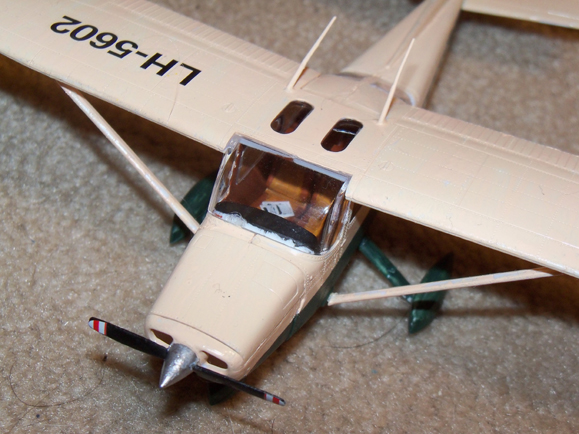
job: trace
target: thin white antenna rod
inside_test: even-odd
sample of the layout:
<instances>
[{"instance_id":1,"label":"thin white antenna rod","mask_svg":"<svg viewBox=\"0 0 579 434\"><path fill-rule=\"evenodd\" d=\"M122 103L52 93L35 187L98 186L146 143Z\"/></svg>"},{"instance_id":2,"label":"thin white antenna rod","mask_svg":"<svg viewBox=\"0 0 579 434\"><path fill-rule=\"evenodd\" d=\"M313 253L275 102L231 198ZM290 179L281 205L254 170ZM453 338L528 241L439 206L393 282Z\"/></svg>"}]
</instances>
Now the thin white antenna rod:
<instances>
[{"instance_id":1,"label":"thin white antenna rod","mask_svg":"<svg viewBox=\"0 0 579 434\"><path fill-rule=\"evenodd\" d=\"M390 90L385 104L379 118L378 123L380 126L384 121L390 109L394 96L398 83L400 77L410 52L412 48L416 38L413 38L409 45L401 64L399 68L393 84Z\"/></svg>"},{"instance_id":2,"label":"thin white antenna rod","mask_svg":"<svg viewBox=\"0 0 579 434\"><path fill-rule=\"evenodd\" d=\"M61 85L63 90L87 116L107 138L121 153L146 181L157 193L190 230L195 233L199 227L199 224L144 163L89 102L75 90Z\"/></svg>"},{"instance_id":3,"label":"thin white antenna rod","mask_svg":"<svg viewBox=\"0 0 579 434\"><path fill-rule=\"evenodd\" d=\"M292 91L296 83L306 67L308 62L315 52L330 29L336 19L335 15L330 21L324 30L304 58L286 88L287 91Z\"/></svg>"},{"instance_id":4,"label":"thin white antenna rod","mask_svg":"<svg viewBox=\"0 0 579 434\"><path fill-rule=\"evenodd\" d=\"M410 285L357 293L343 294L331 294L327 302L328 306L337 304L393 297L405 295L462 288L508 282L535 279L560 275L561 273L542 267L541 268L522 270L471 277L432 282L414 285Z\"/></svg>"}]
</instances>

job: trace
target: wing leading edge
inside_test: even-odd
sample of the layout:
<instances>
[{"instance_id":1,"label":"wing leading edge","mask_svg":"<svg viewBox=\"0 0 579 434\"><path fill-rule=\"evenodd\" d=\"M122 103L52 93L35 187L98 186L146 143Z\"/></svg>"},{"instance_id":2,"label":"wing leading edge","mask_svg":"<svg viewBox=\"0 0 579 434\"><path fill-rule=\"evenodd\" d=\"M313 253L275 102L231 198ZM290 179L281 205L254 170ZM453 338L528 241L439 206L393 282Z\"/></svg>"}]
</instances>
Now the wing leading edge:
<instances>
[{"instance_id":1,"label":"wing leading edge","mask_svg":"<svg viewBox=\"0 0 579 434\"><path fill-rule=\"evenodd\" d=\"M390 130L376 159L362 176L352 178L352 187L347 195L351 200L396 216L425 225L562 272L579 278L579 157L570 154L417 108L412 108L404 115L391 123Z\"/></svg>"}]
</instances>

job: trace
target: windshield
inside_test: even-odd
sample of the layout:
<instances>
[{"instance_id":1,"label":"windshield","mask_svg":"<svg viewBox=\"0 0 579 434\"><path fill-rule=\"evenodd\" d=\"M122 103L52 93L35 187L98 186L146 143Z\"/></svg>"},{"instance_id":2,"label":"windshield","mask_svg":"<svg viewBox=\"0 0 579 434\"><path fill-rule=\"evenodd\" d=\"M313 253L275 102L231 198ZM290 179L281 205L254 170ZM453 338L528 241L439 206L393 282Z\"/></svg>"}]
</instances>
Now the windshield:
<instances>
[{"instance_id":1,"label":"windshield","mask_svg":"<svg viewBox=\"0 0 579 434\"><path fill-rule=\"evenodd\" d=\"M344 207L345 199L346 179L288 157L273 153L258 145L243 141L235 147L222 166L218 179L217 191L213 213L223 219L300 249L309 253L320 253L328 249L335 239Z\"/></svg>"}]
</instances>

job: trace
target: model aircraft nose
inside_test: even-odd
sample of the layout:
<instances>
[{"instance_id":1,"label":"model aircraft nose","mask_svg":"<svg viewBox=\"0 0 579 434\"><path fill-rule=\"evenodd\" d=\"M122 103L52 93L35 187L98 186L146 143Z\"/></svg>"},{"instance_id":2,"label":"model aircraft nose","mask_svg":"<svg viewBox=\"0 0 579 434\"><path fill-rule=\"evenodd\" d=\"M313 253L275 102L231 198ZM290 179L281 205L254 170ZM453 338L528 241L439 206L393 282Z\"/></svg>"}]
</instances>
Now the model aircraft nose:
<instances>
[{"instance_id":1,"label":"model aircraft nose","mask_svg":"<svg viewBox=\"0 0 579 434\"><path fill-rule=\"evenodd\" d=\"M189 375L193 372L193 368L198 362L198 357L191 349L184 345L180 344L172 344L168 350L167 356L164 361L161 373L159 385L161 388L165 388L176 383Z\"/></svg>"},{"instance_id":2,"label":"model aircraft nose","mask_svg":"<svg viewBox=\"0 0 579 434\"><path fill-rule=\"evenodd\" d=\"M183 365L188 367L191 363L209 368L223 375L231 376L235 378L242 378L243 374L244 361L237 352L205 333L180 322L150 313L146 320L145 330L147 338L158 344L165 346L169 354L165 365L168 372L181 371L181 369L173 368L169 370L169 366L178 366ZM168 379L165 387L163 380L161 386L166 388L169 384ZM172 357L176 357L174 362L168 361ZM171 376L174 374L166 374Z\"/></svg>"}]
</instances>

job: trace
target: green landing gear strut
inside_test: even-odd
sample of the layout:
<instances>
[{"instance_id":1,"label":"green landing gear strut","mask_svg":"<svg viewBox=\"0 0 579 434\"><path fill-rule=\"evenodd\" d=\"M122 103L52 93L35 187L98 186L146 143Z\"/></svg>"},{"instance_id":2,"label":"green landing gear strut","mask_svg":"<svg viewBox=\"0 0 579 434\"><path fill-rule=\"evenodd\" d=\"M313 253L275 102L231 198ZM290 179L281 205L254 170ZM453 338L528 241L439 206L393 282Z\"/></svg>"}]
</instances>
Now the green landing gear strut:
<instances>
[{"instance_id":1,"label":"green landing gear strut","mask_svg":"<svg viewBox=\"0 0 579 434\"><path fill-rule=\"evenodd\" d=\"M433 321L441 307L447 291L437 291L433 292L411 295L407 295L403 297L411 306L408 319L408 330L410 334L414 334L424 329ZM410 285L407 280L379 248L368 238L365 236L360 245L359 249L364 256L388 279L393 286L401 286ZM426 274L420 283L424 283L450 279L453 263L453 254L448 254L434 265Z\"/></svg>"},{"instance_id":2,"label":"green landing gear strut","mask_svg":"<svg viewBox=\"0 0 579 434\"><path fill-rule=\"evenodd\" d=\"M214 184L216 179L217 173L213 173L195 184L184 197L181 203L190 214L201 224L207 213L208 207ZM191 235L190 231L181 221L177 216L174 216L173 223L170 234L170 243L174 244L186 238Z\"/></svg>"}]
</instances>

